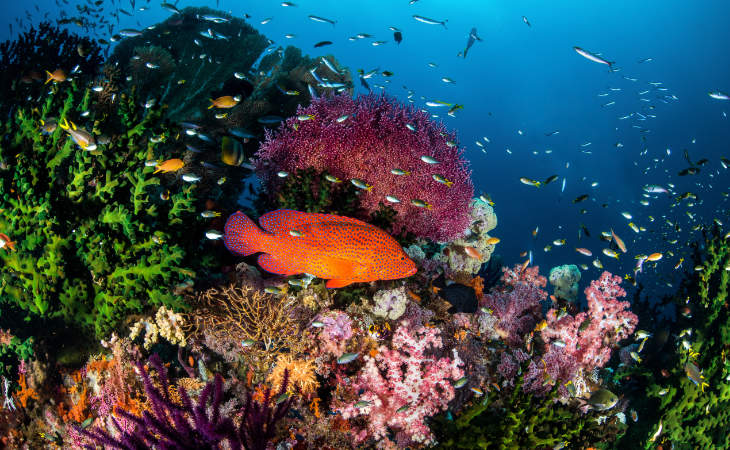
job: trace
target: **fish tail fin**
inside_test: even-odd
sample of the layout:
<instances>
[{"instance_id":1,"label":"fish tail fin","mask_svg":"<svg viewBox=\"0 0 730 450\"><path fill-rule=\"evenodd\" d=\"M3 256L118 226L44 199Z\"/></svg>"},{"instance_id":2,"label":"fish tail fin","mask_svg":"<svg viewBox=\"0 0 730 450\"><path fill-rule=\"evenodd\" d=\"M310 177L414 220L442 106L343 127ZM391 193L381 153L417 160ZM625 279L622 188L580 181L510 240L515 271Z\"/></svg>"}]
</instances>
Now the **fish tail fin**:
<instances>
[{"instance_id":1,"label":"fish tail fin","mask_svg":"<svg viewBox=\"0 0 730 450\"><path fill-rule=\"evenodd\" d=\"M224 234L224 243L227 249L232 252L243 256L247 256L262 251L261 240L265 233L260 229L256 223L240 211L238 211L229 217L225 225Z\"/></svg>"},{"instance_id":2,"label":"fish tail fin","mask_svg":"<svg viewBox=\"0 0 730 450\"><path fill-rule=\"evenodd\" d=\"M208 108L208 109L212 109L215 105L215 103L213 99L210 99L211 103L211 104Z\"/></svg>"},{"instance_id":3,"label":"fish tail fin","mask_svg":"<svg viewBox=\"0 0 730 450\"><path fill-rule=\"evenodd\" d=\"M46 70L47 75L48 77L44 84L48 84L53 78L52 74L48 71Z\"/></svg>"},{"instance_id":4,"label":"fish tail fin","mask_svg":"<svg viewBox=\"0 0 730 450\"><path fill-rule=\"evenodd\" d=\"M447 29L446 22L448 22L448 19L447 19L442 22L441 23L444 27L445 28Z\"/></svg>"}]
</instances>

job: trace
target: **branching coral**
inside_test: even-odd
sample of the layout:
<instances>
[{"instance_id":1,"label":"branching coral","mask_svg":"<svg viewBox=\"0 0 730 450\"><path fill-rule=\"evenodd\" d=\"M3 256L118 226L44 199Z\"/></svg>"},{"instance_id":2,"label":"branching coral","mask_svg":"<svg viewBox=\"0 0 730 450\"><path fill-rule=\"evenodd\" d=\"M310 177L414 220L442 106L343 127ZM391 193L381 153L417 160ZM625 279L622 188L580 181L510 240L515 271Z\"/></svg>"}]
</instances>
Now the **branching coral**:
<instances>
[{"instance_id":1,"label":"branching coral","mask_svg":"<svg viewBox=\"0 0 730 450\"><path fill-rule=\"evenodd\" d=\"M172 311L164 306L161 306L156 313L154 320L141 319L134 324L130 330L130 339L134 339L143 332L144 348L148 349L158 341L158 337L162 337L172 344L184 347L186 344L185 334L183 330L185 326L183 315Z\"/></svg>"},{"instance_id":2,"label":"branching coral","mask_svg":"<svg viewBox=\"0 0 730 450\"><path fill-rule=\"evenodd\" d=\"M449 401L454 398L454 388L451 382L463 377L462 362L455 350L452 358L446 357L437 358L428 353L443 346L439 329L421 326L411 329L408 321L403 321L395 331L390 348L381 344L376 356L365 356L365 365L358 374L357 379L349 389L357 394L355 401L338 409L344 418L353 418L363 415L367 417L366 433L354 430L355 439L360 441L369 436L376 439L387 438L389 428L403 432L412 442L427 443L434 438L424 420L445 409Z\"/></svg>"},{"instance_id":3,"label":"branching coral","mask_svg":"<svg viewBox=\"0 0 730 450\"><path fill-rule=\"evenodd\" d=\"M469 205L473 192L468 165L462 156L462 150L450 143L455 137L441 125L432 122L427 113L400 104L394 99L384 96L368 95L353 99L348 96L315 99L309 107L300 109L295 117L289 118L276 134L269 133L258 153L258 172L271 192L276 192L281 180L275 175L280 169L289 172L310 167L345 181L356 179L372 187L361 193L360 201L366 215L371 214L387 203L386 196L395 196L401 201L390 205L397 213L392 229L393 233L410 232L417 236L444 241L460 236L470 223ZM421 158L434 158L439 164L426 164ZM403 170L409 175L394 175L391 170ZM299 121L297 117L311 115L313 120ZM454 184L448 185L435 181L434 176Z\"/></svg>"},{"instance_id":4,"label":"branching coral","mask_svg":"<svg viewBox=\"0 0 730 450\"><path fill-rule=\"evenodd\" d=\"M193 302L196 308L188 317L192 334L210 344L232 346L233 354L246 358L255 363L257 373L266 373L279 353L286 352L298 354L306 344L300 337L300 329L292 314L294 298L270 295L245 284L216 288L212 288L197 295Z\"/></svg>"},{"instance_id":5,"label":"branching coral","mask_svg":"<svg viewBox=\"0 0 730 450\"><path fill-rule=\"evenodd\" d=\"M282 354L278 356L276 364L266 380L273 386L281 386L287 373L289 377L288 392L291 393L298 391L306 395L314 393L319 386L316 376L314 361L310 360L295 359L290 355Z\"/></svg>"}]
</instances>

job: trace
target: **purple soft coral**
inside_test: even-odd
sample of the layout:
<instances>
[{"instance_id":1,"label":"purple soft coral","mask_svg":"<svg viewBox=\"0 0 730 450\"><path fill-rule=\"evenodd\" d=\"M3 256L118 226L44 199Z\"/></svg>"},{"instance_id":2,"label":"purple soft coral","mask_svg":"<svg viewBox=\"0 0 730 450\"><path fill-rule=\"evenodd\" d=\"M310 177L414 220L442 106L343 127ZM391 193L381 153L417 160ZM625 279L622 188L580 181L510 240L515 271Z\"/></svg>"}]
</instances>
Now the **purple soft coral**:
<instances>
[{"instance_id":1,"label":"purple soft coral","mask_svg":"<svg viewBox=\"0 0 730 450\"><path fill-rule=\"evenodd\" d=\"M461 150L454 143L455 137L440 124L433 122L426 113L409 106L403 106L393 98L371 94L353 99L345 95L313 100L308 107L299 109L297 116L290 118L276 134L268 133L257 155L259 174L272 189L277 182L276 172L282 170L290 172L311 167L320 172L326 172L347 182L357 178L373 187L361 193L361 205L368 214L378 210L380 202L390 204L398 213L392 232L408 231L418 236L440 241L448 241L462 234L470 223L469 203L473 195L473 187L470 177L471 173ZM431 205L428 209L411 204L416 199ZM392 171L398 169L410 174L396 176ZM386 196L396 197L400 203L388 202ZM438 163L425 163L422 157L428 161L432 158ZM299 117L311 117L311 120L299 121Z\"/></svg>"},{"instance_id":2,"label":"purple soft coral","mask_svg":"<svg viewBox=\"0 0 730 450\"><path fill-rule=\"evenodd\" d=\"M201 390L197 406L193 404L185 389L179 387L180 405L171 398L169 391L170 386L167 371L158 355L154 353L150 358L150 364L158 374L160 389L153 384L150 375L141 363L137 363L137 368L143 380L146 395L151 407L151 412L147 410L139 417L124 410L116 411L120 416L134 424L134 428L130 431L124 429L115 418L111 419L115 429L115 436L103 429L87 430L77 428L78 432L107 448L127 450L145 450L151 448L166 450L203 449L217 450L225 448L233 450L247 449L262 450L273 436L274 426L287 412L291 404L291 398L278 404L273 410L270 406L271 390L267 390L262 403L254 402L249 391L240 428L236 429L231 418L222 418L220 412L223 393L223 381L219 374ZM289 376L286 371L279 395L286 391ZM95 449L90 444L87 449Z\"/></svg>"}]
</instances>

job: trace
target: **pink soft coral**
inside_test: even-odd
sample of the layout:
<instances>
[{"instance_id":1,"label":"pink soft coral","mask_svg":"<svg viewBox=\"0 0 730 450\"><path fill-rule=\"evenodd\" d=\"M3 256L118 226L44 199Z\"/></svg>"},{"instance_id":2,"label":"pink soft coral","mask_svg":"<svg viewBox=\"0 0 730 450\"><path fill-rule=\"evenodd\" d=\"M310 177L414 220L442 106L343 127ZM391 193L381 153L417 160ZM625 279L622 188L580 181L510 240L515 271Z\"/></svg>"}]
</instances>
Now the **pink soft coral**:
<instances>
[{"instance_id":1,"label":"pink soft coral","mask_svg":"<svg viewBox=\"0 0 730 450\"><path fill-rule=\"evenodd\" d=\"M482 304L492 309L493 313L498 319L496 331L513 347L518 347L522 345L527 334L532 331L541 317L541 307L540 302L547 297L547 292L541 289L547 285L547 279L539 274L538 266L524 269L519 265L512 269L504 268L502 280L503 285L491 291L483 297Z\"/></svg>"},{"instance_id":2,"label":"pink soft coral","mask_svg":"<svg viewBox=\"0 0 730 450\"><path fill-rule=\"evenodd\" d=\"M324 171L346 182L358 178L373 187L361 193L361 205L367 214L377 211L380 203L390 204L397 212L392 232L408 231L418 236L440 241L448 241L461 235L470 223L469 203L474 193L467 162L463 157L463 150L454 144L455 137L441 124L433 122L427 113L403 105L388 96L371 94L354 98L344 95L313 100L308 107L299 109L296 116L289 118L276 133L267 132L266 139L258 151L257 171L272 193L280 181L276 174L280 170L291 172L311 167L320 172ZM420 200L432 205L430 209L414 206L411 200ZM438 164L428 164L421 160L422 156L434 158ZM435 181L433 175L444 177L452 186ZM395 175L390 172L394 169L406 170L410 175ZM388 203L385 196L396 196L401 203ZM301 121L297 118L310 115L312 119Z\"/></svg>"},{"instance_id":3,"label":"pink soft coral","mask_svg":"<svg viewBox=\"0 0 730 450\"><path fill-rule=\"evenodd\" d=\"M439 329L421 326L411 329L409 321L403 321L394 333L391 348L380 346L375 357L365 356L365 365L361 370L356 381L350 388L352 392L362 392L355 401L339 409L343 417L347 419L363 415L368 416L367 434L358 429L352 432L360 442L369 436L375 439L383 439L388 433L388 427L396 430L414 442L427 443L434 437L424 420L445 409L449 401L454 398L454 388L451 381L463 377L462 362L454 349L453 359L446 357L438 358L426 355L427 349L441 349L442 342ZM366 406L356 407L356 402L367 402Z\"/></svg>"},{"instance_id":4,"label":"pink soft coral","mask_svg":"<svg viewBox=\"0 0 730 450\"><path fill-rule=\"evenodd\" d=\"M352 321L348 314L344 312L335 310L319 314L317 320L322 323L321 332L319 336L320 348L320 353L328 353L338 357L344 353L347 345L347 341L353 336Z\"/></svg>"},{"instance_id":5,"label":"pink soft coral","mask_svg":"<svg viewBox=\"0 0 730 450\"><path fill-rule=\"evenodd\" d=\"M630 336L638 322L638 317L628 310L630 302L616 300L627 293L620 287L621 277L604 272L598 280L593 280L585 292L589 309L574 316L566 315L558 319L558 311L551 309L547 315L547 327L541 331L543 341L552 346L557 341L562 341L559 346L566 345L558 352L573 359L576 365L588 372L597 367L603 367L609 360L613 349L621 340Z\"/></svg>"}]
</instances>

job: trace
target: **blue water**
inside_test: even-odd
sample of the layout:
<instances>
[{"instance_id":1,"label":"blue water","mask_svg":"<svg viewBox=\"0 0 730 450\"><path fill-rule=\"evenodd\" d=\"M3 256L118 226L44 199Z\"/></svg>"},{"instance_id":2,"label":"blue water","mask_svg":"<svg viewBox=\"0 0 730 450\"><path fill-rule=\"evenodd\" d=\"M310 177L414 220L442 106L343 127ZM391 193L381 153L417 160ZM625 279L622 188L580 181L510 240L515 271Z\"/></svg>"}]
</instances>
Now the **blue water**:
<instances>
[{"instance_id":1,"label":"blue water","mask_svg":"<svg viewBox=\"0 0 730 450\"><path fill-rule=\"evenodd\" d=\"M237 2L221 0L218 8L240 17L250 13L249 23L277 44L298 46L311 55L331 54L352 71L377 69L395 72L390 79L378 76L368 82L405 102L410 89L416 106L426 108L425 100L440 100L465 105L455 118L447 117L445 109L431 109L450 128L455 129L471 165L476 191L490 193L500 222L493 234L501 238L498 251L509 265L525 260L518 254L532 249L534 262L546 269L562 263L586 263L590 268L583 279L597 278L599 271L590 264L598 256L607 270L620 274L630 273L638 253L664 252L665 257L656 268L638 276L658 290L676 274L672 267L686 251L686 244L700 235L690 227L717 219L730 224L727 212L728 172L720 165L720 156L730 157L728 146L730 101L713 100L706 94L712 90L730 92L729 3L718 0L698 2L621 1L505 2L421 0L410 6L407 0L345 2L339 1L295 1L297 7L282 7L280 1ZM27 27L26 8L35 23L45 14L52 20L60 16L55 2L43 0L34 4L4 2L0 40L10 38L9 22L17 35L19 16ZM640 205L643 184L675 184L674 193L695 192L700 200L688 209L685 202L673 208L670 195L652 195L649 206ZM156 2L137 1L136 5L151 8L130 17L121 14L118 29L144 27L161 21L171 15ZM599 233L614 228L630 249L618 262L601 254L607 243L598 240ZM710 159L697 176L678 177L677 172L688 166L682 151L687 148L691 160ZM577 55L572 46L579 46L616 63L617 72ZM540 190L520 183L519 177L543 180L554 173L561 178ZM458 57L473 26L484 41L475 43L466 59ZM413 14L448 21L446 27L415 22ZM634 223L648 230L636 235L620 212L632 213ZM307 19L309 13L338 21L335 26ZM180 1L176 6L217 6L216 1L196 2ZM568 244L545 253L544 246L564 237ZM129 2L104 3L109 14L119 6L131 11ZM592 237L578 240L578 223L585 223ZM576 254L574 247L586 247L594 251L593 259ZM402 30L403 42L396 46L390 25ZM622 121L618 117L636 113L656 115L641 121L637 115ZM574 205L572 200L582 194L590 194L590 200ZM370 33L374 38L347 40L358 33ZM334 44L315 50L313 43L329 40ZM76 3L60 4L73 17ZM638 92L649 89L648 102L640 101ZM679 234L665 221L681 225ZM656 97L675 95L665 104ZM565 193L560 192L562 177L566 178ZM452 85L441 81L442 76L455 80ZM521 21L525 15L533 26L529 27ZM294 39L284 39L286 33L297 34ZM538 226L540 231L534 240L531 233ZM388 42L377 47L371 43L380 40ZM474 143L481 139L485 152ZM356 81L358 93L366 92ZM557 129L560 134L544 136Z\"/></svg>"}]
</instances>

